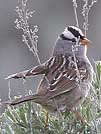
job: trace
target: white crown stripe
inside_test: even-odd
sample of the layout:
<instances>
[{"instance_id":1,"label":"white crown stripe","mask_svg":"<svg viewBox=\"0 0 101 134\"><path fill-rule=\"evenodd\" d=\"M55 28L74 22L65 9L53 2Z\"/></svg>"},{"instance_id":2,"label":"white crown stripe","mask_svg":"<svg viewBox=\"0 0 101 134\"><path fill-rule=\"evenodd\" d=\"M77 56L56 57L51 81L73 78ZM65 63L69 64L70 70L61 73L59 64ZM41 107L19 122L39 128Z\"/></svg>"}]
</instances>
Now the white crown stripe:
<instances>
[{"instance_id":1,"label":"white crown stripe","mask_svg":"<svg viewBox=\"0 0 101 134\"><path fill-rule=\"evenodd\" d=\"M84 36L83 32L78 28L74 26L68 26L71 27L80 33L81 36Z\"/></svg>"}]
</instances>

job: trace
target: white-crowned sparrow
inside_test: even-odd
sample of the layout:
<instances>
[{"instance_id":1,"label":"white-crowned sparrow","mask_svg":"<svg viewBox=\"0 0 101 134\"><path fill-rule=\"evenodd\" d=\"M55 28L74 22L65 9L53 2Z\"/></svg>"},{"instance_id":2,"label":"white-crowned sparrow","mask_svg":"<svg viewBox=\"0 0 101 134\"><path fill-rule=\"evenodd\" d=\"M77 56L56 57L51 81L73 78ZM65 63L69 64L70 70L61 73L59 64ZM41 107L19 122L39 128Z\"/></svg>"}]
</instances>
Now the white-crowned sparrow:
<instances>
[{"instance_id":1,"label":"white-crowned sparrow","mask_svg":"<svg viewBox=\"0 0 101 134\"><path fill-rule=\"evenodd\" d=\"M16 79L21 78L26 78L27 76L31 76L35 75L44 74L44 76L39 85L38 88L37 92L35 94L16 99L12 101L11 101L4 102L10 105L15 105L23 102L32 100L36 103L41 104L44 108L50 112L57 112L57 110L63 111L67 108L69 110L71 110L76 107L83 102L83 101L87 96L90 88L90 84L92 81L93 73L93 69L86 55L88 44L89 46L90 41L87 39L79 28L72 26L67 27L64 32L59 35L56 41L54 50L52 55L51 58L44 63L29 70L28 70L8 76L7 79L16 78Z\"/></svg>"}]
</instances>

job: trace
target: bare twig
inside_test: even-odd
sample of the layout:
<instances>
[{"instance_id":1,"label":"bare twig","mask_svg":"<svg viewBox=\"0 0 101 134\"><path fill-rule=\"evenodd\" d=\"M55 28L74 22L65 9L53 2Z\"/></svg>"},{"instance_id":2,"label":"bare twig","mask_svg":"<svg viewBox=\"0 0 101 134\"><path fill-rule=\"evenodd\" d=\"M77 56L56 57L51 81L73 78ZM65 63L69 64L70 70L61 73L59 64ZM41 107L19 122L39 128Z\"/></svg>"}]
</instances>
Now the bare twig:
<instances>
[{"instance_id":1,"label":"bare twig","mask_svg":"<svg viewBox=\"0 0 101 134\"><path fill-rule=\"evenodd\" d=\"M80 36L77 41L75 46L72 45L72 50L74 59L74 63L76 68L77 74L77 76L79 80L79 82L81 82L80 73L78 67L76 58L75 53L75 51L78 51L78 47L81 46L79 44Z\"/></svg>"},{"instance_id":2,"label":"bare twig","mask_svg":"<svg viewBox=\"0 0 101 134\"><path fill-rule=\"evenodd\" d=\"M19 2L20 3L19 6L17 6L15 10L17 13L19 18L15 20L15 22L16 26L14 26L18 29L21 29L23 31L22 40L29 49L29 51L31 51L33 53L37 60L39 64L41 64L40 59L38 53L37 45L38 43L38 34L37 36L38 29L37 25L34 25L34 30L30 28L29 24L28 23L29 17L30 19L35 11L28 11L30 10L26 8L27 4L27 0L21 0L23 1Z\"/></svg>"},{"instance_id":3,"label":"bare twig","mask_svg":"<svg viewBox=\"0 0 101 134\"><path fill-rule=\"evenodd\" d=\"M89 0L83 0L84 2L83 9L82 10L82 14L84 18L83 28L84 30L85 36L86 38L89 24L89 13L94 4L98 1L96 0L91 0L91 3L89 5Z\"/></svg>"},{"instance_id":4,"label":"bare twig","mask_svg":"<svg viewBox=\"0 0 101 134\"><path fill-rule=\"evenodd\" d=\"M9 88L8 97L10 101L11 99L11 81L9 79L8 84L8 90Z\"/></svg>"},{"instance_id":5,"label":"bare twig","mask_svg":"<svg viewBox=\"0 0 101 134\"><path fill-rule=\"evenodd\" d=\"M79 25L77 13L77 4L76 0L73 0L73 4L75 17L76 21L76 26L79 27Z\"/></svg>"}]
</instances>

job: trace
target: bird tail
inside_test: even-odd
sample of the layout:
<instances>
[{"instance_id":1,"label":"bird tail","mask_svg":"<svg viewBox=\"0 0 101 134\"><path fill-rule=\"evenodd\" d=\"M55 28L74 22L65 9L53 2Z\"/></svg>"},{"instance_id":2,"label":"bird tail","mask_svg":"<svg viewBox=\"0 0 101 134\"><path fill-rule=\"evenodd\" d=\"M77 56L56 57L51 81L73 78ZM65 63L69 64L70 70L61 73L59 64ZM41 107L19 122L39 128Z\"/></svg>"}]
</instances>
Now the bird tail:
<instances>
[{"instance_id":1,"label":"bird tail","mask_svg":"<svg viewBox=\"0 0 101 134\"><path fill-rule=\"evenodd\" d=\"M2 101L1 100L0 105L7 105L12 106L20 104L25 102L32 101L36 103L41 104L42 100L43 97L36 94L32 95L30 95L19 98L14 99L16 100L13 100L9 101L11 100L7 101Z\"/></svg>"}]
</instances>

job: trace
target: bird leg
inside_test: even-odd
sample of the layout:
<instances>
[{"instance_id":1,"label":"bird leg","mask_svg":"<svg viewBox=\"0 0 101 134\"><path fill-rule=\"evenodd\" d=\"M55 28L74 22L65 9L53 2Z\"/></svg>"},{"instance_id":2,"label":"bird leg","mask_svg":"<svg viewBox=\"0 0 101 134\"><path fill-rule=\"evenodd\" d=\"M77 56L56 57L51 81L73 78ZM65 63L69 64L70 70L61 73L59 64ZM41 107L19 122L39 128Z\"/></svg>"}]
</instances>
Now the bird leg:
<instances>
[{"instance_id":1,"label":"bird leg","mask_svg":"<svg viewBox=\"0 0 101 134\"><path fill-rule=\"evenodd\" d=\"M80 121L84 124L87 124L87 120L83 117L82 117L78 111L74 111L73 109L72 113L73 112L78 120L82 120Z\"/></svg>"},{"instance_id":2,"label":"bird leg","mask_svg":"<svg viewBox=\"0 0 101 134\"><path fill-rule=\"evenodd\" d=\"M49 114L46 110L46 115L45 124L45 128L47 128L48 124Z\"/></svg>"}]
</instances>

